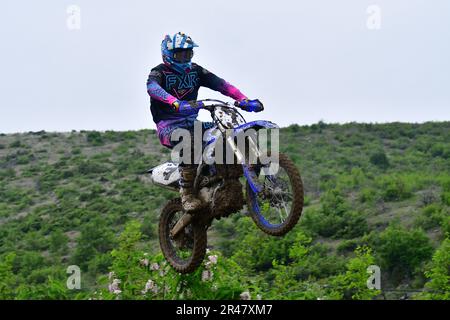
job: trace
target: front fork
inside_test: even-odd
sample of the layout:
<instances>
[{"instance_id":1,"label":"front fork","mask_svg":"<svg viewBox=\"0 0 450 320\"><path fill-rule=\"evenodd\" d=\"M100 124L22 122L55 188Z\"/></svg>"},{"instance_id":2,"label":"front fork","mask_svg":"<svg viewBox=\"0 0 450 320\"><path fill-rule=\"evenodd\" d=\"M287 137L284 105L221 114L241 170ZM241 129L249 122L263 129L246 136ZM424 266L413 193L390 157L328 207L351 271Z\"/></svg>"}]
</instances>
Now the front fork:
<instances>
[{"instance_id":1,"label":"front fork","mask_svg":"<svg viewBox=\"0 0 450 320\"><path fill-rule=\"evenodd\" d=\"M258 181L256 173L251 166L251 164L246 162L246 158L235 144L233 136L228 136L226 140L228 145L236 156L237 162L241 164L243 168L243 172L251 188L255 193L260 193L263 189L263 185ZM254 140L250 137L248 137L249 145L249 159L252 152L255 156L255 159L259 159L261 155L257 145Z\"/></svg>"}]
</instances>

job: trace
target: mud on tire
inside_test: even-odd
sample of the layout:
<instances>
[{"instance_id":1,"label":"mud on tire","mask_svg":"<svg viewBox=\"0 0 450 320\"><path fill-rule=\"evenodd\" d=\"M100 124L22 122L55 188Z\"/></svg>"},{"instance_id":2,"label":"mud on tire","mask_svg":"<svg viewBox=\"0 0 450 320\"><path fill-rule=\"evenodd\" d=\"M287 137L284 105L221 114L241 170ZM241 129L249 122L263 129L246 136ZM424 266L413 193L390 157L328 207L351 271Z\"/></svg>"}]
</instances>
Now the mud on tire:
<instances>
[{"instance_id":1,"label":"mud on tire","mask_svg":"<svg viewBox=\"0 0 450 320\"><path fill-rule=\"evenodd\" d=\"M188 257L180 257L177 252L170 235L170 226L173 225L173 219L175 214L183 211L180 198L176 198L169 201L163 209L160 217L159 228L159 236L160 246L164 256L169 263L177 272L184 273L190 273L194 271L199 267L203 260L205 255L207 244L207 226L203 223L194 219L190 226L191 227L189 236L192 243L192 254Z\"/></svg>"}]
</instances>

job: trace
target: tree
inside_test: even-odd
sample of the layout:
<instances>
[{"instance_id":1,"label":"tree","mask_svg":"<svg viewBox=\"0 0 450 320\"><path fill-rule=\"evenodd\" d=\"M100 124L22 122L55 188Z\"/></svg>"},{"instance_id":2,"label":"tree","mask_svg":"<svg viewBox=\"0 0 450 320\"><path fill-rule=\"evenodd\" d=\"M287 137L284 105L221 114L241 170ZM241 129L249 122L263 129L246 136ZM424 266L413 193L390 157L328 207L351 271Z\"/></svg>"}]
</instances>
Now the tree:
<instances>
[{"instance_id":1,"label":"tree","mask_svg":"<svg viewBox=\"0 0 450 320\"><path fill-rule=\"evenodd\" d=\"M414 229L410 231L401 226L397 223L393 223L381 233L378 242L377 251L383 262L384 267L398 276L412 275L416 268L431 257L433 250L429 239L421 229Z\"/></svg>"},{"instance_id":2,"label":"tree","mask_svg":"<svg viewBox=\"0 0 450 320\"><path fill-rule=\"evenodd\" d=\"M450 300L450 239L447 237L436 251L433 256L432 261L428 269L425 273L426 277L430 280L426 283L425 288L429 290L424 293L418 296L418 298L430 299L435 300Z\"/></svg>"},{"instance_id":3,"label":"tree","mask_svg":"<svg viewBox=\"0 0 450 320\"><path fill-rule=\"evenodd\" d=\"M331 279L331 291L328 296L328 298L335 299L342 299L365 300L372 299L381 293L379 290L369 289L367 285L367 281L369 277L367 270L369 266L374 265L375 260L372 254L372 250L367 247L359 247L355 250L356 256L347 263L347 271L343 274L341 274Z\"/></svg>"},{"instance_id":4,"label":"tree","mask_svg":"<svg viewBox=\"0 0 450 320\"><path fill-rule=\"evenodd\" d=\"M376 152L370 156L370 162L381 169L386 169L388 168L390 164L388 159L384 151L382 150L377 152Z\"/></svg>"}]
</instances>

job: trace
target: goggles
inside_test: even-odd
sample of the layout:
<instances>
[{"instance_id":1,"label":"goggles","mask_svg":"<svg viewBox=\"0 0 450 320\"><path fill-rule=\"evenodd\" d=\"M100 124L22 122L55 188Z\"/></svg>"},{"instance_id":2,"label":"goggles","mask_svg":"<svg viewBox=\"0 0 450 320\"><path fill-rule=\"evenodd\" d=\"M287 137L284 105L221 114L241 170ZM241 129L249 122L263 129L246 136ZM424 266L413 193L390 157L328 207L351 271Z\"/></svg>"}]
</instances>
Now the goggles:
<instances>
[{"instance_id":1,"label":"goggles","mask_svg":"<svg viewBox=\"0 0 450 320\"><path fill-rule=\"evenodd\" d=\"M187 50L183 50L175 51L173 55L173 59L177 62L182 63L190 62L193 56L193 50L191 49L185 49Z\"/></svg>"}]
</instances>

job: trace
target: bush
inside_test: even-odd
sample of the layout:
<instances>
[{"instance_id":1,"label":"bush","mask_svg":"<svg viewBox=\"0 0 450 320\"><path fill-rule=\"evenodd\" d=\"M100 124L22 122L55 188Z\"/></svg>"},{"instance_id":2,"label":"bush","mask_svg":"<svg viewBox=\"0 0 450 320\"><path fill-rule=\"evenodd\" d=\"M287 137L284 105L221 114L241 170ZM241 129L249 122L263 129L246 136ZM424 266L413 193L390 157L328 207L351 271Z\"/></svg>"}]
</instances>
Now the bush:
<instances>
[{"instance_id":1,"label":"bush","mask_svg":"<svg viewBox=\"0 0 450 320\"><path fill-rule=\"evenodd\" d=\"M87 142L95 146L98 146L103 144L104 142L101 133L97 131L89 131L86 136Z\"/></svg>"},{"instance_id":2,"label":"bush","mask_svg":"<svg viewBox=\"0 0 450 320\"><path fill-rule=\"evenodd\" d=\"M434 144L430 149L430 152L433 157L441 157L446 159L450 158L450 149L448 146L448 145L441 143L436 143L438 144Z\"/></svg>"},{"instance_id":3,"label":"bush","mask_svg":"<svg viewBox=\"0 0 450 320\"><path fill-rule=\"evenodd\" d=\"M359 194L359 201L362 203L373 203L376 197L376 192L374 189L368 188L367 187L362 189L361 190Z\"/></svg>"},{"instance_id":4,"label":"bush","mask_svg":"<svg viewBox=\"0 0 450 320\"><path fill-rule=\"evenodd\" d=\"M281 300L286 299L316 299L324 295L324 291L316 284L306 281L302 281L302 272L304 272L307 267L305 261L309 255L310 251L309 245L312 239L302 232L297 232L294 244L289 251L289 256L292 260L291 263L286 263L275 260L272 262L273 268L270 273L270 274L273 279L272 283L269 287L269 298Z\"/></svg>"},{"instance_id":5,"label":"bush","mask_svg":"<svg viewBox=\"0 0 450 320\"><path fill-rule=\"evenodd\" d=\"M156 222L150 216L146 216L143 221L141 228L141 230L142 234L146 236L148 239L152 239L156 237L157 235L157 228L158 222Z\"/></svg>"},{"instance_id":6,"label":"bush","mask_svg":"<svg viewBox=\"0 0 450 320\"><path fill-rule=\"evenodd\" d=\"M430 258L433 251L430 241L424 232L420 229L416 229L409 231L402 227L396 223L393 223L381 233L377 242L376 251L382 259L384 268L394 273L398 277L412 275L419 266Z\"/></svg>"},{"instance_id":7,"label":"bush","mask_svg":"<svg viewBox=\"0 0 450 320\"><path fill-rule=\"evenodd\" d=\"M415 219L414 224L418 227L422 227L425 231L435 227L439 227L442 223L446 215L444 211L439 204L432 204L423 208L421 214Z\"/></svg>"},{"instance_id":8,"label":"bush","mask_svg":"<svg viewBox=\"0 0 450 320\"><path fill-rule=\"evenodd\" d=\"M253 221L250 218L246 217L239 220L239 224L235 235L239 235L231 250L233 254L231 258L241 265L246 270L250 273L257 271L268 271L272 266L272 261L275 259L284 262L288 258L290 249L295 242L295 234L291 232L286 235L283 239L262 234L255 232Z\"/></svg>"},{"instance_id":9,"label":"bush","mask_svg":"<svg viewBox=\"0 0 450 320\"><path fill-rule=\"evenodd\" d=\"M136 132L132 131L124 131L122 135L124 140L133 140L137 138Z\"/></svg>"},{"instance_id":10,"label":"bush","mask_svg":"<svg viewBox=\"0 0 450 320\"><path fill-rule=\"evenodd\" d=\"M102 289L99 293L94 295L94 299L153 299L238 299L240 294L244 291L244 283L241 276L242 270L232 261L223 259L217 252L209 252L202 266L193 273L184 275L175 272L167 263L161 254L152 256L138 249L138 244L142 236L140 231L141 225L136 221L132 221L127 224L124 232L119 236L119 247L111 252L112 260L111 272L108 277L99 277L99 283L109 283L108 290Z\"/></svg>"},{"instance_id":11,"label":"bush","mask_svg":"<svg viewBox=\"0 0 450 320\"><path fill-rule=\"evenodd\" d=\"M105 220L99 217L97 217L85 224L82 228L80 237L79 237L77 246L73 257L76 264L78 264L82 269L86 270L90 260L94 258L96 255L108 252L115 246L115 236L108 226Z\"/></svg>"},{"instance_id":12,"label":"bush","mask_svg":"<svg viewBox=\"0 0 450 320\"><path fill-rule=\"evenodd\" d=\"M67 236L59 229L55 231L50 235L50 251L53 253L64 254L66 253L68 249L67 245L69 240Z\"/></svg>"},{"instance_id":13,"label":"bush","mask_svg":"<svg viewBox=\"0 0 450 320\"><path fill-rule=\"evenodd\" d=\"M444 180L441 182L443 191L446 192L450 192L450 177L448 176L446 176Z\"/></svg>"},{"instance_id":14,"label":"bush","mask_svg":"<svg viewBox=\"0 0 450 320\"><path fill-rule=\"evenodd\" d=\"M12 148L19 148L23 146L24 146L21 142L20 140L17 140L15 141L11 143L10 143L9 147Z\"/></svg>"},{"instance_id":15,"label":"bush","mask_svg":"<svg viewBox=\"0 0 450 320\"><path fill-rule=\"evenodd\" d=\"M0 170L0 178L4 179L13 178L16 176L16 171L14 169L10 168L8 169Z\"/></svg>"},{"instance_id":16,"label":"bush","mask_svg":"<svg viewBox=\"0 0 450 320\"><path fill-rule=\"evenodd\" d=\"M441 197L441 199L442 203L448 206L450 206L450 192L446 191L447 192L442 192Z\"/></svg>"},{"instance_id":17,"label":"bush","mask_svg":"<svg viewBox=\"0 0 450 320\"><path fill-rule=\"evenodd\" d=\"M79 165L78 170L80 174L86 175L103 173L108 171L109 169L103 164L102 164L92 161L86 160L88 161L84 161Z\"/></svg>"},{"instance_id":18,"label":"bush","mask_svg":"<svg viewBox=\"0 0 450 320\"><path fill-rule=\"evenodd\" d=\"M425 274L429 281L425 286L427 290L422 294L421 294L416 298L420 298L436 300L450 300L450 239L447 237L436 251L433 256L432 261Z\"/></svg>"},{"instance_id":19,"label":"bush","mask_svg":"<svg viewBox=\"0 0 450 320\"><path fill-rule=\"evenodd\" d=\"M330 292L327 298L336 299L369 300L380 294L380 290L369 289L367 285L368 275L367 271L368 267L375 264L375 259L372 254L372 250L367 247L359 247L355 250L356 256L347 263L347 271L343 274L338 275L331 279Z\"/></svg>"},{"instance_id":20,"label":"bush","mask_svg":"<svg viewBox=\"0 0 450 320\"><path fill-rule=\"evenodd\" d=\"M303 225L311 231L324 237L345 238L353 238L363 235L367 230L367 223L365 217L361 214L354 211L350 210L348 203L344 199L341 193L338 190L334 189L325 193L320 200L321 206L320 210L314 209L306 211L303 220Z\"/></svg>"},{"instance_id":21,"label":"bush","mask_svg":"<svg viewBox=\"0 0 450 320\"><path fill-rule=\"evenodd\" d=\"M73 156L74 155L78 155L82 153L80 152L82 152L80 148L76 147L78 148L73 148L71 152Z\"/></svg>"},{"instance_id":22,"label":"bush","mask_svg":"<svg viewBox=\"0 0 450 320\"><path fill-rule=\"evenodd\" d=\"M342 217L342 221L339 225L341 226L335 236L337 238L341 238L350 239L361 236L368 231L368 227L367 222L365 216L358 212L353 211L349 211L344 213Z\"/></svg>"},{"instance_id":23,"label":"bush","mask_svg":"<svg viewBox=\"0 0 450 320\"><path fill-rule=\"evenodd\" d=\"M421 201L422 205L427 206L433 203L438 199L436 194L434 190L427 190L421 194Z\"/></svg>"},{"instance_id":24,"label":"bush","mask_svg":"<svg viewBox=\"0 0 450 320\"><path fill-rule=\"evenodd\" d=\"M16 256L13 263L13 272L21 276L26 279L33 271L41 268L47 266L44 257L39 253L32 251L17 251Z\"/></svg>"},{"instance_id":25,"label":"bush","mask_svg":"<svg viewBox=\"0 0 450 320\"><path fill-rule=\"evenodd\" d=\"M446 215L448 216L444 217L442 222L441 223L441 227L443 234L447 236L448 237L450 237L450 216Z\"/></svg>"},{"instance_id":26,"label":"bush","mask_svg":"<svg viewBox=\"0 0 450 320\"><path fill-rule=\"evenodd\" d=\"M287 129L289 129L287 130L293 133L298 133L300 130L300 126L297 124L292 124L290 125L289 125Z\"/></svg>"},{"instance_id":27,"label":"bush","mask_svg":"<svg viewBox=\"0 0 450 320\"><path fill-rule=\"evenodd\" d=\"M390 164L388 159L384 151L378 151L370 156L370 162L381 169L386 169L388 168Z\"/></svg>"},{"instance_id":28,"label":"bush","mask_svg":"<svg viewBox=\"0 0 450 320\"><path fill-rule=\"evenodd\" d=\"M13 265L16 254L12 253L8 253L7 255L0 257L0 300L7 300L14 299L16 295L15 292L15 287L17 284L17 278L13 271Z\"/></svg>"},{"instance_id":29,"label":"bush","mask_svg":"<svg viewBox=\"0 0 450 320\"><path fill-rule=\"evenodd\" d=\"M399 201L407 199L413 196L410 187L406 185L406 183L399 177L387 177L382 180L381 187L382 196L383 200L388 201Z\"/></svg>"},{"instance_id":30,"label":"bush","mask_svg":"<svg viewBox=\"0 0 450 320\"><path fill-rule=\"evenodd\" d=\"M97 184L94 184L96 185L92 185L89 189L88 192L84 193L81 194L79 199L84 202L88 201L92 201L96 199L103 193L106 191L101 185Z\"/></svg>"},{"instance_id":31,"label":"bush","mask_svg":"<svg viewBox=\"0 0 450 320\"><path fill-rule=\"evenodd\" d=\"M359 241L355 239L350 239L352 240L344 240L339 243L336 249L339 254L343 254L354 251L358 246L359 242Z\"/></svg>"},{"instance_id":32,"label":"bush","mask_svg":"<svg viewBox=\"0 0 450 320\"><path fill-rule=\"evenodd\" d=\"M331 276L336 275L345 270L345 260L341 257L334 255L329 247L319 243L308 248L308 254L303 256L296 257L291 253L291 258L294 259L296 265L295 270L295 278L306 280L310 278L319 279L323 279ZM296 242L293 247L294 250L301 239L298 237ZM303 241L304 245L309 243ZM303 239L309 239L307 236Z\"/></svg>"}]
</instances>

